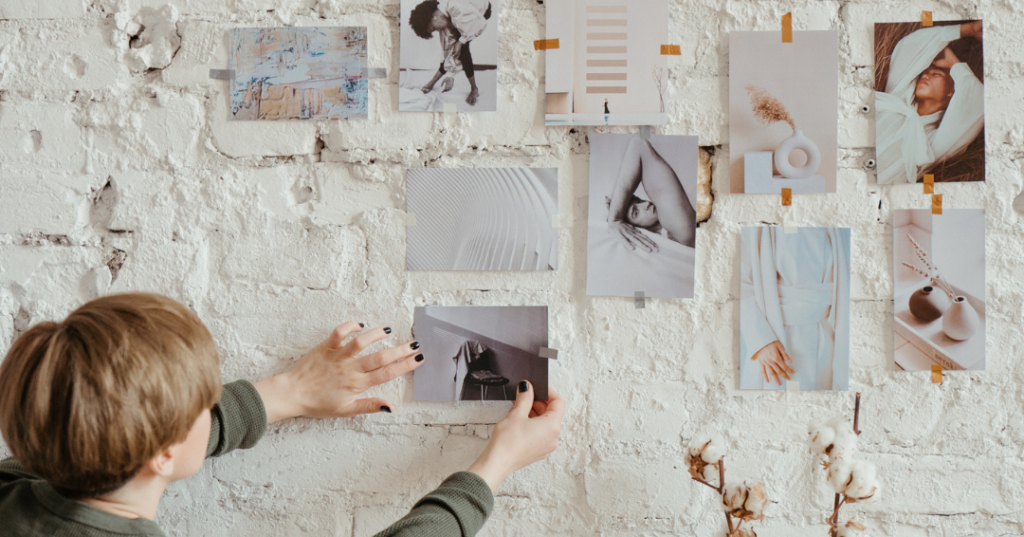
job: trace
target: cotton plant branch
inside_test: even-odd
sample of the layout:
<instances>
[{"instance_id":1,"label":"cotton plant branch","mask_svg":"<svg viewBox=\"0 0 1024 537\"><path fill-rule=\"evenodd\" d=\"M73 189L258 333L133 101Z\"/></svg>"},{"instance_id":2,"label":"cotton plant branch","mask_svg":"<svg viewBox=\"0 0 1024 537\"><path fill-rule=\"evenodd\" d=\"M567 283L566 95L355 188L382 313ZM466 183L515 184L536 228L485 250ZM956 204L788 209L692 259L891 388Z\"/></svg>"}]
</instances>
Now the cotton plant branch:
<instances>
[{"instance_id":1,"label":"cotton plant branch","mask_svg":"<svg viewBox=\"0 0 1024 537\"><path fill-rule=\"evenodd\" d=\"M829 537L852 537L860 534L866 527L852 517L845 523L840 523L840 509L844 504L863 503L867 504L877 502L880 496L880 484L874 464L858 459L857 440L859 434L860 393L857 392L853 424L841 416L822 422L813 423L809 428L809 439L810 451L819 457L819 461L826 473L828 482L835 492L833 513L825 520L829 527Z\"/></svg>"},{"instance_id":2,"label":"cotton plant branch","mask_svg":"<svg viewBox=\"0 0 1024 537\"><path fill-rule=\"evenodd\" d=\"M783 104L766 90L760 87L748 84L745 88L751 100L753 113L763 124L768 125L780 121L784 121L790 125L795 132L796 129L795 124L788 111Z\"/></svg>"},{"instance_id":3,"label":"cotton plant branch","mask_svg":"<svg viewBox=\"0 0 1024 537\"><path fill-rule=\"evenodd\" d=\"M724 463L725 448L724 441L720 435L712 436L698 436L691 441L687 451L687 460L691 477L695 481L711 488L721 497L728 529L725 537L756 537L756 533L751 529L741 527L744 522L762 521L764 517L763 511L768 499L760 483L751 486L744 483L726 485ZM710 483L717 479L717 485Z\"/></svg>"},{"instance_id":4,"label":"cotton plant branch","mask_svg":"<svg viewBox=\"0 0 1024 537\"><path fill-rule=\"evenodd\" d=\"M925 270L903 261L902 265L907 267L924 277L928 279L937 287L947 294L951 300L955 298L956 292L940 273L937 266L933 263L928 255L912 236L908 232L907 236L914 248L917 258L924 264Z\"/></svg>"}]
</instances>

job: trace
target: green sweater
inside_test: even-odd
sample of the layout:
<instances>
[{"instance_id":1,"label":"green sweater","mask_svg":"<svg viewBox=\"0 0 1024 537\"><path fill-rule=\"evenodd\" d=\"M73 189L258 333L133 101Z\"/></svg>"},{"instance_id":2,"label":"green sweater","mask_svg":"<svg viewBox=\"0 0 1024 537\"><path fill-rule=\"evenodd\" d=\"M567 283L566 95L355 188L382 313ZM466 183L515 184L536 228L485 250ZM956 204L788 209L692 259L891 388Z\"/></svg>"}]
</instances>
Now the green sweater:
<instances>
[{"instance_id":1,"label":"green sweater","mask_svg":"<svg viewBox=\"0 0 1024 537\"><path fill-rule=\"evenodd\" d=\"M15 459L0 460L0 535L15 537L43 536L64 537L165 537L156 523L147 519L128 519L100 510L85 503L63 497L44 481L28 471ZM380 533L375 537L472 537L479 531L492 510L493 498L488 485L477 474L458 472L445 480L440 487L420 500L408 515ZM207 456L219 456L237 449L250 448L258 442L266 429L266 414L261 398L253 385L244 380L225 385L221 399L212 411L212 425Z\"/></svg>"}]
</instances>

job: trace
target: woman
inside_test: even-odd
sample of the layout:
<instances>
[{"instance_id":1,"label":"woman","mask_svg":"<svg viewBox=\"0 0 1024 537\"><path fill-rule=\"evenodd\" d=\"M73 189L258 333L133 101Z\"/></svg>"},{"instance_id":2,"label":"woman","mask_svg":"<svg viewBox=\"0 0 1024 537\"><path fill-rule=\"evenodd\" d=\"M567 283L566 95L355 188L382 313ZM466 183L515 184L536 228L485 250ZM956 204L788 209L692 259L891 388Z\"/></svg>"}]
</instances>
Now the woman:
<instances>
[{"instance_id":1,"label":"woman","mask_svg":"<svg viewBox=\"0 0 1024 537\"><path fill-rule=\"evenodd\" d=\"M962 152L984 128L984 88L969 67L958 59L947 44L966 36L982 41L982 21L974 21L965 24L924 28L916 31L900 40L892 53L885 92L876 92L876 130L877 176L879 184L915 183L932 164L943 161Z\"/></svg>"},{"instance_id":2,"label":"woman","mask_svg":"<svg viewBox=\"0 0 1024 537\"><path fill-rule=\"evenodd\" d=\"M741 273L741 374L740 387L744 389L781 389L784 381L797 380L801 389L846 390L848 385L849 327L849 229L831 228L799 228L796 233L787 233L778 227L749 227L742 230Z\"/></svg>"},{"instance_id":3,"label":"woman","mask_svg":"<svg viewBox=\"0 0 1024 537\"><path fill-rule=\"evenodd\" d=\"M471 86L471 90L466 99L467 104L474 107L479 98L479 91L475 81L474 65L470 48L470 42L480 36L486 28L492 13L490 0L426 0L415 7L411 13L409 21L410 26L419 37L430 40L436 30L439 34L442 51L444 57L436 74L422 89L423 94L429 93L440 79L448 75L442 83L442 92L450 91L454 85L454 75L463 70Z\"/></svg>"},{"instance_id":4,"label":"woman","mask_svg":"<svg viewBox=\"0 0 1024 537\"><path fill-rule=\"evenodd\" d=\"M641 228L663 235L675 242L691 247L695 247L696 227L696 217L695 212L676 174L648 141L637 136L631 139L627 147L611 197L605 198L609 213L607 218L610 232L621 239L632 249L640 248L650 252L658 251L658 245L635 228ZM641 183L648 196L657 203L639 198L634 193Z\"/></svg>"}]
</instances>

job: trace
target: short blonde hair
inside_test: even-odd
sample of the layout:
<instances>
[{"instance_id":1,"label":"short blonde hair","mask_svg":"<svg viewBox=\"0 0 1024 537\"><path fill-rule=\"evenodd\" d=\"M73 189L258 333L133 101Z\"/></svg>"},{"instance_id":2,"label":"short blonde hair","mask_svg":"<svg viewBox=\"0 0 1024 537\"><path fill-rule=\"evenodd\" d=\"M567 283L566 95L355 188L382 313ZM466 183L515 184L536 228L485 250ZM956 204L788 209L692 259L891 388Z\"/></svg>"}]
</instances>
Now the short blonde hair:
<instances>
[{"instance_id":1,"label":"short blonde hair","mask_svg":"<svg viewBox=\"0 0 1024 537\"><path fill-rule=\"evenodd\" d=\"M101 297L81 306L60 323L46 322L35 325L16 339L0 366L0 431L14 456L27 468L67 496L81 498L101 495L119 488L159 451L184 440L199 414L217 403L222 388L217 349L209 332L196 315L178 302L160 295L136 293Z\"/></svg>"}]
</instances>

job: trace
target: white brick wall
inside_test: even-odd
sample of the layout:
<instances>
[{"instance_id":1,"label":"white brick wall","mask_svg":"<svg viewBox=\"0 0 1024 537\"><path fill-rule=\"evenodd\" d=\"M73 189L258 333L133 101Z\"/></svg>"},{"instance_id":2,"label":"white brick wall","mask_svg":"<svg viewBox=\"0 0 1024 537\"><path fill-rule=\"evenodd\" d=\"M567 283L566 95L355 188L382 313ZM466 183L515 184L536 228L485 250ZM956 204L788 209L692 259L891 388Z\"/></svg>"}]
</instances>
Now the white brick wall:
<instances>
[{"instance_id":1,"label":"white brick wall","mask_svg":"<svg viewBox=\"0 0 1024 537\"><path fill-rule=\"evenodd\" d=\"M682 447L697 431L720 430L728 439L730 476L763 480L776 503L759 536L821 536L832 497L802 443L808 420L852 411L853 394L742 394L735 389L738 228L764 222L853 227L852 389L864 392L862 448L886 478L884 501L858 510L874 535L921 537L1021 534L1024 530L1024 436L1020 316L1024 311L1021 217L1012 207L1024 184L1020 161L1024 154L1024 13L1017 2L710 0L671 0L670 34L684 53L673 60L666 133L697 135L713 152L715 213L700 229L695 300L653 300L637 311L630 300L585 297L585 206L588 147L584 129L543 128L542 59L530 43L543 35L543 7L532 0L506 0L501 22L499 112L490 116L397 113L398 0L173 0L182 44L168 68L142 73L128 69L117 28L144 8L161 9L168 0L0 0L0 348L30 323L59 318L97 293L145 290L165 293L195 307L219 342L225 379L257 379L280 370L339 322L349 319L395 327L394 341L409 337L414 305L549 304L552 346L562 350L551 366L552 383L569 399L562 446L550 459L516 474L503 485L484 536L707 536L721 528L723 516L709 490L687 479ZM872 23L917 20L922 9L934 10L936 19L985 18L988 184L940 185L946 207L985 207L988 212L989 371L948 376L942 387L930 384L927 374L892 373L890 210L929 206L917 188L879 189L864 164L872 155L873 121L858 108L872 101ZM394 401L396 414L335 421L296 420L270 429L261 446L206 464L200 474L169 489L159 519L170 535L324 535L367 537L396 518L452 471L468 466L507 407L413 403L410 378L373 391ZM786 11L792 11L796 30L838 28L840 35L840 170L837 194L799 196L788 210L766 197L727 194L727 35L730 30L775 29ZM560 268L556 273L409 274L404 271L404 167L421 166L558 166L561 212L577 223L561 230ZM237 25L368 25L370 64L389 68L388 79L371 81L370 120L360 122L227 122L226 82L208 79L209 68L227 68L226 29Z\"/></svg>"}]
</instances>

